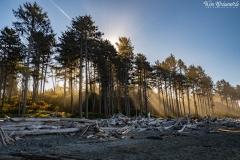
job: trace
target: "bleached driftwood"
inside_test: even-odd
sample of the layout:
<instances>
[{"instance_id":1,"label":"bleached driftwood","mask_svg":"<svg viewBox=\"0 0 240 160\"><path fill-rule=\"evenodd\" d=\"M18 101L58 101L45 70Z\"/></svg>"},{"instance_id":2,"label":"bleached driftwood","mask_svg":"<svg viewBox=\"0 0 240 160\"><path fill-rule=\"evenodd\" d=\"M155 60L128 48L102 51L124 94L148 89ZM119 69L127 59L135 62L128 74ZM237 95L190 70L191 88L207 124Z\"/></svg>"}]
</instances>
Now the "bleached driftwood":
<instances>
[{"instance_id":1,"label":"bleached driftwood","mask_svg":"<svg viewBox=\"0 0 240 160\"><path fill-rule=\"evenodd\" d=\"M161 132L173 128L178 130L174 133L180 134L184 133L184 131L189 129L194 130L199 129L199 127L206 127L208 133L215 133L221 131L217 129L222 126L226 127L222 131L227 131L232 128L232 129L236 129L240 126L240 122L234 119L221 119L219 120L215 117L214 122L210 116L203 119L192 121L190 115L185 118L172 119L154 118L147 118L137 117L131 118L123 115L119 113L114 115L108 119L94 120L74 118L15 118L11 118L7 121L1 122L0 125L10 136L14 136L35 135L41 134L64 133L70 133L75 135L75 132L78 132L78 136L82 136L88 139L110 139L111 137L118 138L123 138L123 135L133 130L139 131L140 132L146 130L157 130ZM119 127L120 123L123 127Z\"/></svg>"},{"instance_id":2,"label":"bleached driftwood","mask_svg":"<svg viewBox=\"0 0 240 160\"><path fill-rule=\"evenodd\" d=\"M193 129L197 129L197 124L189 124L185 125L187 127L185 128Z\"/></svg>"},{"instance_id":3,"label":"bleached driftwood","mask_svg":"<svg viewBox=\"0 0 240 160\"><path fill-rule=\"evenodd\" d=\"M60 118L60 121L64 121L75 122L90 123L95 123L96 121L97 120L92 120L80 118Z\"/></svg>"},{"instance_id":4,"label":"bleached driftwood","mask_svg":"<svg viewBox=\"0 0 240 160\"><path fill-rule=\"evenodd\" d=\"M37 129L58 129L62 128L62 126L58 126L44 125L33 125L25 127L30 130Z\"/></svg>"},{"instance_id":5,"label":"bleached driftwood","mask_svg":"<svg viewBox=\"0 0 240 160\"><path fill-rule=\"evenodd\" d=\"M179 118L175 124L173 126L175 127L181 122L183 118Z\"/></svg>"},{"instance_id":6,"label":"bleached driftwood","mask_svg":"<svg viewBox=\"0 0 240 160\"><path fill-rule=\"evenodd\" d=\"M87 126L86 126L82 132L81 131L80 136L84 135L87 131L88 130L92 127L96 125L97 124L92 124Z\"/></svg>"},{"instance_id":7,"label":"bleached driftwood","mask_svg":"<svg viewBox=\"0 0 240 160\"><path fill-rule=\"evenodd\" d=\"M183 132L186 126L187 125L183 125L182 129L177 131L177 132L181 133L179 132Z\"/></svg>"},{"instance_id":8,"label":"bleached driftwood","mask_svg":"<svg viewBox=\"0 0 240 160\"><path fill-rule=\"evenodd\" d=\"M0 124L0 127L23 127L31 125L41 125L45 123L43 122L7 122Z\"/></svg>"},{"instance_id":9,"label":"bleached driftwood","mask_svg":"<svg viewBox=\"0 0 240 160\"><path fill-rule=\"evenodd\" d=\"M42 123L46 125L59 126L70 126L75 123L78 124L79 124L81 123L70 121L71 122L67 121L58 121L54 122L48 122Z\"/></svg>"},{"instance_id":10,"label":"bleached driftwood","mask_svg":"<svg viewBox=\"0 0 240 160\"><path fill-rule=\"evenodd\" d=\"M121 135L124 134L125 134L129 132L134 128L132 127L136 127L135 126L134 124L130 126L126 126L121 128L117 130L117 133Z\"/></svg>"},{"instance_id":11,"label":"bleached driftwood","mask_svg":"<svg viewBox=\"0 0 240 160\"><path fill-rule=\"evenodd\" d=\"M18 126L11 127L7 126L2 126L1 128L5 131L20 131L26 129L26 127Z\"/></svg>"},{"instance_id":12,"label":"bleached driftwood","mask_svg":"<svg viewBox=\"0 0 240 160\"><path fill-rule=\"evenodd\" d=\"M240 133L240 130L235 130L223 129L219 129L219 131L224 132L229 132L236 133Z\"/></svg>"},{"instance_id":13,"label":"bleached driftwood","mask_svg":"<svg viewBox=\"0 0 240 160\"><path fill-rule=\"evenodd\" d=\"M10 137L8 135L1 127L0 129L0 148L2 148L2 147L10 144L15 141Z\"/></svg>"},{"instance_id":14,"label":"bleached driftwood","mask_svg":"<svg viewBox=\"0 0 240 160\"><path fill-rule=\"evenodd\" d=\"M165 130L167 130L173 127L173 125L168 126L162 128Z\"/></svg>"},{"instance_id":15,"label":"bleached driftwood","mask_svg":"<svg viewBox=\"0 0 240 160\"><path fill-rule=\"evenodd\" d=\"M21 136L28 135L37 135L46 134L61 133L69 133L76 132L80 130L79 128L66 128L62 129L51 129L53 130L47 129L38 129L28 130L18 131L14 131L11 133L10 134L11 136L16 135L23 135Z\"/></svg>"},{"instance_id":16,"label":"bleached driftwood","mask_svg":"<svg viewBox=\"0 0 240 160\"><path fill-rule=\"evenodd\" d=\"M24 122L45 122L56 121L60 121L60 119L58 118L10 118L10 120L16 122L21 122L19 121Z\"/></svg>"},{"instance_id":17,"label":"bleached driftwood","mask_svg":"<svg viewBox=\"0 0 240 160\"><path fill-rule=\"evenodd\" d=\"M118 128L110 127L101 127L99 128L105 132L107 132L111 131L118 130Z\"/></svg>"}]
</instances>

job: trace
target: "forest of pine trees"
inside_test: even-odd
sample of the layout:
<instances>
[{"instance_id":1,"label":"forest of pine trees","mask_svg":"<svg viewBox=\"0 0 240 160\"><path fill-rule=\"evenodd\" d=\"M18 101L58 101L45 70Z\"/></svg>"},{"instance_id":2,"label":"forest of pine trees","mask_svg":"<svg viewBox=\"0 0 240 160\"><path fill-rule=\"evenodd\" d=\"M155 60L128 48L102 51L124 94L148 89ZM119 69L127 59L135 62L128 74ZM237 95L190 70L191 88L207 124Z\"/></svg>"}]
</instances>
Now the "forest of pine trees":
<instances>
[{"instance_id":1,"label":"forest of pine trees","mask_svg":"<svg viewBox=\"0 0 240 160\"><path fill-rule=\"evenodd\" d=\"M146 115L149 111L149 104L153 96L156 96L158 100L157 106L164 108L164 115L169 116L181 117L189 113L196 116L201 115L213 114L215 104L213 99L213 95L218 94L223 102L227 105L227 109L232 108L239 110L238 102L240 99L240 86L233 87L225 80L219 80L215 85L209 75L207 75L202 67L191 65L187 67L181 59L176 59L172 54L163 61L157 60L154 64L150 64L144 54L140 53L134 53L134 48L130 38L126 37L119 37L116 47L108 40L102 38L103 33L99 31L91 16L87 15L74 17L66 31L63 31L60 37L56 37L47 14L36 2L32 3L26 2L17 9L13 9L13 13L16 18L12 26L8 26L2 29L0 33L0 106L3 108L5 104L10 104L12 96L19 97L21 104L21 113L26 114L27 99L31 99L33 103L44 99L45 87L46 83L52 79L56 84L56 79L63 82L63 94L62 103L65 109L69 105L72 114L76 112L82 117L84 112L87 119L89 112L111 115L120 111L128 116L137 115ZM74 111L73 100L75 94L78 94L78 109ZM67 95L71 96L69 104L66 100ZM189 107L195 108L192 114Z\"/></svg>"}]
</instances>

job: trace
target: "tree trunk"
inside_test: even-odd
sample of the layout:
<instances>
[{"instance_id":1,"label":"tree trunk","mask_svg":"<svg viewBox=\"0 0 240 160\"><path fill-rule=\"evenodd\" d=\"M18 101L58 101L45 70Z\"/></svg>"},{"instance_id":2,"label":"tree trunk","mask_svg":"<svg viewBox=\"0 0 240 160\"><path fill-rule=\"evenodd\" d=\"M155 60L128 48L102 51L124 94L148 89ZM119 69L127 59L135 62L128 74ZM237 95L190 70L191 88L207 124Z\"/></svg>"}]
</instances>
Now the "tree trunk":
<instances>
[{"instance_id":1,"label":"tree trunk","mask_svg":"<svg viewBox=\"0 0 240 160\"><path fill-rule=\"evenodd\" d=\"M139 101L140 105L139 103L140 107L140 115L143 116L143 110L142 97L142 93L141 95L142 91L141 89L142 87L142 81L141 70L140 73L140 82L138 83L140 83L138 87L139 87Z\"/></svg>"},{"instance_id":2,"label":"tree trunk","mask_svg":"<svg viewBox=\"0 0 240 160\"><path fill-rule=\"evenodd\" d=\"M42 96L42 91L43 83L43 79L44 75L43 77L44 73L44 64L42 64L41 69L41 78L42 76L40 83L40 99L41 101L43 97Z\"/></svg>"},{"instance_id":3,"label":"tree trunk","mask_svg":"<svg viewBox=\"0 0 240 160\"><path fill-rule=\"evenodd\" d=\"M82 74L82 70L83 66L82 68L83 61L82 50L82 39L81 37L81 41L80 54L80 58L79 73L79 116L82 117L82 77L83 79Z\"/></svg>"},{"instance_id":4,"label":"tree trunk","mask_svg":"<svg viewBox=\"0 0 240 160\"><path fill-rule=\"evenodd\" d=\"M23 107L22 114L25 114L26 112L26 102L27 98L28 84L29 69L30 54L30 53L32 49L31 46L32 48L32 38L30 35L30 39L28 47L27 62L25 77L25 85L24 94Z\"/></svg>"},{"instance_id":5,"label":"tree trunk","mask_svg":"<svg viewBox=\"0 0 240 160\"><path fill-rule=\"evenodd\" d=\"M145 112L147 118L148 112L148 108L147 95L147 91L146 93L147 87L146 76L146 72L144 68L144 100L145 110L146 114Z\"/></svg>"},{"instance_id":6,"label":"tree trunk","mask_svg":"<svg viewBox=\"0 0 240 160\"><path fill-rule=\"evenodd\" d=\"M184 100L184 94L183 85L182 87L182 94L181 92L182 98L182 105L184 113L184 117L186 114L186 112Z\"/></svg>"},{"instance_id":7,"label":"tree trunk","mask_svg":"<svg viewBox=\"0 0 240 160\"><path fill-rule=\"evenodd\" d=\"M87 46L87 37L86 40L86 44L85 48L86 46L85 52L86 50L85 57L85 71L86 85L86 107L85 114L85 118L88 119L88 74L87 76L88 72L87 74L88 68L88 57L87 53L88 55Z\"/></svg>"},{"instance_id":8,"label":"tree trunk","mask_svg":"<svg viewBox=\"0 0 240 160\"><path fill-rule=\"evenodd\" d=\"M99 79L99 114L101 114L101 94L102 96L101 91L101 84ZM99 76L100 76L100 75L99 74Z\"/></svg>"},{"instance_id":9,"label":"tree trunk","mask_svg":"<svg viewBox=\"0 0 240 160\"><path fill-rule=\"evenodd\" d=\"M225 95L225 99L227 107L228 113L229 111L229 106L228 102L227 95Z\"/></svg>"},{"instance_id":10,"label":"tree trunk","mask_svg":"<svg viewBox=\"0 0 240 160\"><path fill-rule=\"evenodd\" d=\"M10 104L12 95L12 91L14 83L13 85L14 80L13 82L13 78L12 76L11 85L9 90L9 94L7 95L9 95L8 100L9 105Z\"/></svg>"},{"instance_id":11,"label":"tree trunk","mask_svg":"<svg viewBox=\"0 0 240 160\"><path fill-rule=\"evenodd\" d=\"M2 99L2 86L3 80L3 76L2 75L4 74L0 74L0 102ZM3 73L3 69L1 69L1 73ZM2 107L3 107L3 106L2 105Z\"/></svg>"},{"instance_id":12,"label":"tree trunk","mask_svg":"<svg viewBox=\"0 0 240 160\"><path fill-rule=\"evenodd\" d=\"M88 64L88 74L89 78L88 76L89 80L89 84L90 94L92 106L92 113L94 109L93 102L93 93L94 95L93 90L93 86L92 88L93 84L93 81L91 75L92 77L92 63L90 61ZM91 65L89 64L91 63Z\"/></svg>"},{"instance_id":13,"label":"tree trunk","mask_svg":"<svg viewBox=\"0 0 240 160\"><path fill-rule=\"evenodd\" d=\"M22 113L20 112L21 100L20 102L21 92L22 92L20 88L19 90L18 97L18 114Z\"/></svg>"},{"instance_id":14,"label":"tree trunk","mask_svg":"<svg viewBox=\"0 0 240 160\"><path fill-rule=\"evenodd\" d=\"M195 94L194 87L192 88L193 90L193 97L195 110L195 116L198 117L198 111L197 107Z\"/></svg>"},{"instance_id":15,"label":"tree trunk","mask_svg":"<svg viewBox=\"0 0 240 160\"><path fill-rule=\"evenodd\" d=\"M51 69L52 77L53 89L53 93L56 94L55 87L56 89L56 83L55 85L56 81L54 81L54 78L53 69ZM71 75L72 77L72 72ZM72 82L71 81L71 83L72 83Z\"/></svg>"},{"instance_id":16,"label":"tree trunk","mask_svg":"<svg viewBox=\"0 0 240 160\"><path fill-rule=\"evenodd\" d=\"M127 73L127 69L125 72L125 77L124 90L124 96L125 108L125 112L126 116L128 116L128 112L127 99L127 78L128 80Z\"/></svg>"},{"instance_id":17,"label":"tree trunk","mask_svg":"<svg viewBox=\"0 0 240 160\"><path fill-rule=\"evenodd\" d=\"M168 99L167 86L166 79L163 81L165 81L164 88L165 88L166 102L166 106L167 108L166 107L167 111L167 115L169 115L169 106Z\"/></svg>"},{"instance_id":18,"label":"tree trunk","mask_svg":"<svg viewBox=\"0 0 240 160\"><path fill-rule=\"evenodd\" d=\"M167 115L167 106L166 106L164 94L162 84L161 85L161 89L162 99L164 110L164 114Z\"/></svg>"},{"instance_id":19,"label":"tree trunk","mask_svg":"<svg viewBox=\"0 0 240 160\"><path fill-rule=\"evenodd\" d=\"M114 81L113 74L113 70L111 67L111 74L110 79L111 81L110 85L111 83L110 87L111 95L111 101L110 104L111 102L112 116L114 113Z\"/></svg>"},{"instance_id":20,"label":"tree trunk","mask_svg":"<svg viewBox=\"0 0 240 160\"><path fill-rule=\"evenodd\" d=\"M116 78L116 94L117 108L117 112L119 112L120 106L120 91L119 86L119 82Z\"/></svg>"},{"instance_id":21,"label":"tree trunk","mask_svg":"<svg viewBox=\"0 0 240 160\"><path fill-rule=\"evenodd\" d=\"M189 92L189 88L187 87L186 89L187 93L188 107L188 114L192 114L190 112L190 103Z\"/></svg>"},{"instance_id":22,"label":"tree trunk","mask_svg":"<svg viewBox=\"0 0 240 160\"><path fill-rule=\"evenodd\" d=\"M177 113L178 119L180 116L180 111L178 101L178 96L177 91L176 82L174 79L174 87L175 93L176 103Z\"/></svg>"},{"instance_id":23,"label":"tree trunk","mask_svg":"<svg viewBox=\"0 0 240 160\"><path fill-rule=\"evenodd\" d=\"M92 106L92 111L93 113L95 109L95 105L96 101L95 103L96 99L96 91L95 90L96 86L96 82L95 69L93 71L93 77L94 75L93 79L94 77L93 84L93 93L92 97L93 95Z\"/></svg>"},{"instance_id":24,"label":"tree trunk","mask_svg":"<svg viewBox=\"0 0 240 160\"><path fill-rule=\"evenodd\" d=\"M6 88L6 83L7 73L5 73L4 77L3 88L2 101L2 107L4 107L5 100Z\"/></svg>"},{"instance_id":25,"label":"tree trunk","mask_svg":"<svg viewBox=\"0 0 240 160\"><path fill-rule=\"evenodd\" d=\"M208 115L208 111L207 102L208 97L205 97L204 102L205 107L205 111L206 115Z\"/></svg>"},{"instance_id":26,"label":"tree trunk","mask_svg":"<svg viewBox=\"0 0 240 160\"><path fill-rule=\"evenodd\" d=\"M44 78L43 84L42 95L43 99L42 99L44 102L44 97L45 89L46 77L48 65L46 63L46 67L45 71L44 75L45 73ZM48 60L47 61L48 63Z\"/></svg>"},{"instance_id":27,"label":"tree trunk","mask_svg":"<svg viewBox=\"0 0 240 160\"><path fill-rule=\"evenodd\" d=\"M175 113L173 103L172 89L172 85L170 80L169 84L170 82L170 87L169 85L170 89L169 87L170 95L170 106L171 114L174 115L175 115Z\"/></svg>"},{"instance_id":28,"label":"tree trunk","mask_svg":"<svg viewBox=\"0 0 240 160\"><path fill-rule=\"evenodd\" d=\"M104 114L108 115L106 114L108 114L107 107L107 86L103 86L103 90L104 100Z\"/></svg>"},{"instance_id":29,"label":"tree trunk","mask_svg":"<svg viewBox=\"0 0 240 160\"><path fill-rule=\"evenodd\" d=\"M203 110L204 112L202 102L202 97L198 95L197 96L198 102L198 106L201 106L198 108L201 108L202 115L203 117ZM199 110L199 112L200 112L200 111Z\"/></svg>"},{"instance_id":30,"label":"tree trunk","mask_svg":"<svg viewBox=\"0 0 240 160\"><path fill-rule=\"evenodd\" d=\"M211 103L212 115L214 116L215 111L214 110L214 103L212 93L210 89L209 93L210 91L210 99Z\"/></svg>"},{"instance_id":31,"label":"tree trunk","mask_svg":"<svg viewBox=\"0 0 240 160\"><path fill-rule=\"evenodd\" d=\"M129 118L131 114L130 111L130 106L131 108L130 103L130 96L129 94L127 98L129 98L127 100L128 108L128 112Z\"/></svg>"},{"instance_id":32,"label":"tree trunk","mask_svg":"<svg viewBox=\"0 0 240 160\"><path fill-rule=\"evenodd\" d=\"M63 109L67 108L66 107L66 86L67 74L66 76L67 72L66 68L64 68L64 96L63 101L64 99L63 105Z\"/></svg>"},{"instance_id":33,"label":"tree trunk","mask_svg":"<svg viewBox=\"0 0 240 160\"><path fill-rule=\"evenodd\" d=\"M71 114L73 114L73 81L72 72L69 74L71 74L70 77L71 75L70 84L70 88L69 86L70 90L71 100L70 99L71 103L70 101L71 110Z\"/></svg>"}]
</instances>

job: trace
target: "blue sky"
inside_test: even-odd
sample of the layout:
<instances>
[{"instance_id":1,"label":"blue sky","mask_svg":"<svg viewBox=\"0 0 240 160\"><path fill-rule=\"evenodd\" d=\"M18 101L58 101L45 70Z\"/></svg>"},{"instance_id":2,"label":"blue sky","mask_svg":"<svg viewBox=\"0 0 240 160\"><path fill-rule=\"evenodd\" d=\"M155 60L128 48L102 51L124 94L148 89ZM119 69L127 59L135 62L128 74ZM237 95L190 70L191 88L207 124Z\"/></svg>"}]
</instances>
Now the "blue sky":
<instances>
[{"instance_id":1,"label":"blue sky","mask_svg":"<svg viewBox=\"0 0 240 160\"><path fill-rule=\"evenodd\" d=\"M208 8L203 4L206 0L52 0L52 4L50 0L38 0L37 3L43 7L44 11L47 11L53 28L58 37L61 35L61 31L66 31L66 26L70 26L71 22L68 17L73 18L77 16L91 15L95 23L104 34L104 38L108 39L112 42L116 42L119 36L125 36L130 38L134 47L134 53L143 53L152 65L156 60L163 61L172 53L178 59L182 59L187 66L193 64L202 66L206 73L211 76L214 82L223 79L229 81L231 85L235 86L240 83L240 74L239 70L240 66L240 4L235 8L230 7L226 8ZM26 2L26 0L0 0L0 29L6 26L12 26L12 22L17 20L12 14L12 9L16 10L19 6ZM226 0L221 2L229 3L231 2L240 3L236 0ZM56 4L67 15L65 15L53 4ZM220 1L216 0L206 1L215 3ZM35 2L31 0L27 2Z\"/></svg>"}]
</instances>

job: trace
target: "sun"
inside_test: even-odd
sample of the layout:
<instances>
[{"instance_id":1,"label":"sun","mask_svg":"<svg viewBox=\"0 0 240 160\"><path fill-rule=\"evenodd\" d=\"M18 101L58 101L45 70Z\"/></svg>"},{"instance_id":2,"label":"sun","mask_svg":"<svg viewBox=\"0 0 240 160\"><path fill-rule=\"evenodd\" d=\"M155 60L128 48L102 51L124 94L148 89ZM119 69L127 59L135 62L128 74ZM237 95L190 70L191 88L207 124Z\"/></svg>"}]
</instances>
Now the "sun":
<instances>
[{"instance_id":1,"label":"sun","mask_svg":"<svg viewBox=\"0 0 240 160\"><path fill-rule=\"evenodd\" d=\"M109 40L114 47L117 48L117 47L115 43L118 42L118 36L108 36L110 37L107 36L103 38L105 38L105 39Z\"/></svg>"}]
</instances>

